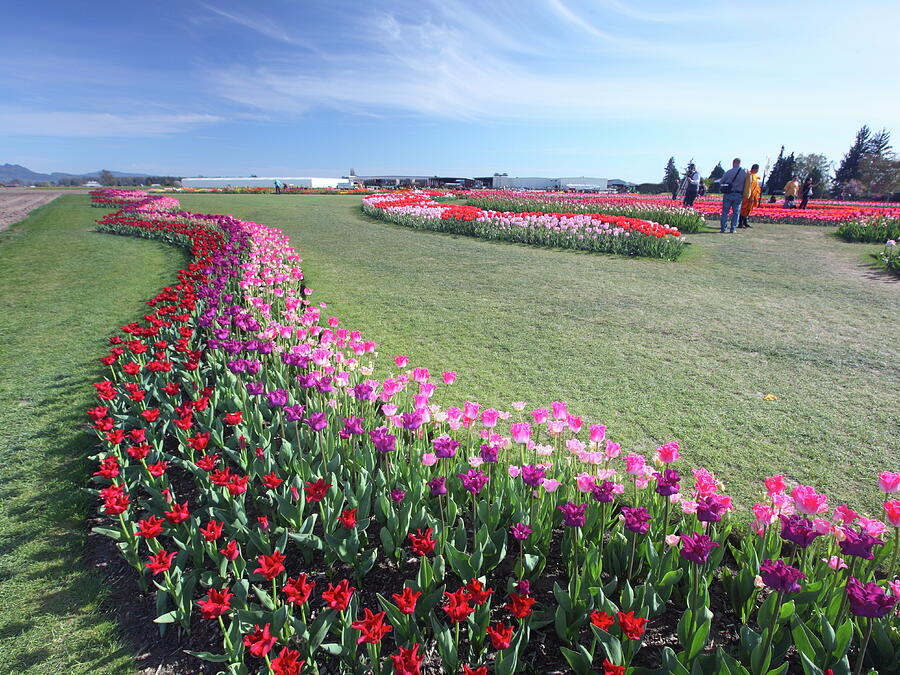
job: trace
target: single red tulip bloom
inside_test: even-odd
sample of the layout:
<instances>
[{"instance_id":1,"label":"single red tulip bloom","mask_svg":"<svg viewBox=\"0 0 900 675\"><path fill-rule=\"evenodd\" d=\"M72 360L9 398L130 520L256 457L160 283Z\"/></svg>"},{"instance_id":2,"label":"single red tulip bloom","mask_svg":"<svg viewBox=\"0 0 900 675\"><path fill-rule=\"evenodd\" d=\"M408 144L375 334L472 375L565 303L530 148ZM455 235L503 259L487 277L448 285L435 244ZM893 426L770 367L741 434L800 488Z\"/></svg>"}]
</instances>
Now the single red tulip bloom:
<instances>
[{"instance_id":1,"label":"single red tulip bloom","mask_svg":"<svg viewBox=\"0 0 900 675\"><path fill-rule=\"evenodd\" d=\"M322 598L326 601L330 608L336 611L342 611L346 610L353 593L356 589L350 586L348 580L343 579L336 585L329 584L327 589L322 594Z\"/></svg>"},{"instance_id":2,"label":"single red tulip bloom","mask_svg":"<svg viewBox=\"0 0 900 675\"><path fill-rule=\"evenodd\" d=\"M148 561L145 564L146 569L150 570L154 576L160 574L169 570L176 554L175 552L168 553L162 549L154 555L149 557Z\"/></svg>"},{"instance_id":3,"label":"single red tulip bloom","mask_svg":"<svg viewBox=\"0 0 900 675\"><path fill-rule=\"evenodd\" d=\"M361 634L357 641L357 644L365 643L374 644L378 644L386 634L392 631L393 627L385 621L386 612L383 611L377 614L372 613L368 608L364 608L364 618L351 623L351 627L360 631Z\"/></svg>"},{"instance_id":4,"label":"single red tulip bloom","mask_svg":"<svg viewBox=\"0 0 900 675\"><path fill-rule=\"evenodd\" d=\"M640 640L645 631L645 626L647 622L647 618L635 617L633 611L626 613L618 612L618 616L620 627L627 638L634 640Z\"/></svg>"},{"instance_id":5,"label":"single red tulip bloom","mask_svg":"<svg viewBox=\"0 0 900 675\"><path fill-rule=\"evenodd\" d=\"M210 588L208 592L207 599L197 601L197 605L200 607L202 615L204 619L215 619L224 614L230 609L230 601L234 594L226 589L219 590Z\"/></svg>"},{"instance_id":6,"label":"single red tulip bloom","mask_svg":"<svg viewBox=\"0 0 900 675\"><path fill-rule=\"evenodd\" d=\"M489 627L486 630L487 635L490 639L493 647L498 650L503 650L509 648L513 632L512 626L507 626L501 622Z\"/></svg>"},{"instance_id":7,"label":"single red tulip bloom","mask_svg":"<svg viewBox=\"0 0 900 675\"><path fill-rule=\"evenodd\" d=\"M406 586L401 593L395 593L391 595L394 600L396 605L401 612L405 614L414 614L417 601L422 594L421 592L416 591Z\"/></svg>"},{"instance_id":8,"label":"single red tulip bloom","mask_svg":"<svg viewBox=\"0 0 900 675\"><path fill-rule=\"evenodd\" d=\"M270 624L266 623L262 628L255 624L254 627L254 632L248 634L243 637L243 642L245 646L249 648L251 655L257 658L262 658L271 651L278 639L270 634Z\"/></svg>"},{"instance_id":9,"label":"single red tulip bloom","mask_svg":"<svg viewBox=\"0 0 900 675\"><path fill-rule=\"evenodd\" d=\"M261 554L258 558L259 567L254 570L254 573L262 574L269 582L286 570L283 563L286 558L280 551L276 550L270 555Z\"/></svg>"},{"instance_id":10,"label":"single red tulip bloom","mask_svg":"<svg viewBox=\"0 0 900 675\"><path fill-rule=\"evenodd\" d=\"M304 488L307 502L320 502L325 496L328 490L332 485L326 482L324 479L320 478L313 482L307 482Z\"/></svg>"},{"instance_id":11,"label":"single red tulip bloom","mask_svg":"<svg viewBox=\"0 0 900 675\"><path fill-rule=\"evenodd\" d=\"M532 608L535 602L534 598L516 593L511 593L508 602L505 606L516 618L521 619L525 618L531 614L533 610Z\"/></svg>"},{"instance_id":12,"label":"single red tulip bloom","mask_svg":"<svg viewBox=\"0 0 900 675\"><path fill-rule=\"evenodd\" d=\"M300 652L285 647L280 650L279 655L271 660L270 668L275 675L299 675L306 661L300 659Z\"/></svg>"},{"instance_id":13,"label":"single red tulip bloom","mask_svg":"<svg viewBox=\"0 0 900 675\"><path fill-rule=\"evenodd\" d=\"M301 605L307 602L312 590L315 585L314 581L307 582L307 575L302 573L294 579L288 578L282 589L286 597L286 601L290 603Z\"/></svg>"}]
</instances>

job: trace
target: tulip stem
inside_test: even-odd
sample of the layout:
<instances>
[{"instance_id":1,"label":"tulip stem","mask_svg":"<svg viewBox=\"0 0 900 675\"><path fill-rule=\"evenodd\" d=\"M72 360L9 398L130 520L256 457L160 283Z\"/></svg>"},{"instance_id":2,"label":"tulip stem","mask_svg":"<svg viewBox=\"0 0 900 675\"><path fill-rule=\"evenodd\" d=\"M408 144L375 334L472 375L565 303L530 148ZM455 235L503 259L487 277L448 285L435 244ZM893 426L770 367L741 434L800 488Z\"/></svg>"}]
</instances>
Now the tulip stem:
<instances>
[{"instance_id":1,"label":"tulip stem","mask_svg":"<svg viewBox=\"0 0 900 675\"><path fill-rule=\"evenodd\" d=\"M626 577L626 580L630 581L632 570L635 552L636 544L636 540L637 534L634 532L632 532L632 537L629 560Z\"/></svg>"},{"instance_id":2,"label":"tulip stem","mask_svg":"<svg viewBox=\"0 0 900 675\"><path fill-rule=\"evenodd\" d=\"M889 571L887 578L889 581L893 581L896 562L898 557L898 550L900 550L900 526L895 527L895 534L893 542L893 550L891 563L888 569Z\"/></svg>"},{"instance_id":3,"label":"tulip stem","mask_svg":"<svg viewBox=\"0 0 900 675\"><path fill-rule=\"evenodd\" d=\"M860 675L868 645L873 629L874 623L874 619L870 618L867 618L867 626L865 638L861 647L855 671L855 675Z\"/></svg>"},{"instance_id":4,"label":"tulip stem","mask_svg":"<svg viewBox=\"0 0 900 675\"><path fill-rule=\"evenodd\" d=\"M765 659L770 650L777 627L784 595L782 591L778 591L776 605L774 615L772 619L772 624L769 628L764 648L762 652L762 658Z\"/></svg>"}]
</instances>

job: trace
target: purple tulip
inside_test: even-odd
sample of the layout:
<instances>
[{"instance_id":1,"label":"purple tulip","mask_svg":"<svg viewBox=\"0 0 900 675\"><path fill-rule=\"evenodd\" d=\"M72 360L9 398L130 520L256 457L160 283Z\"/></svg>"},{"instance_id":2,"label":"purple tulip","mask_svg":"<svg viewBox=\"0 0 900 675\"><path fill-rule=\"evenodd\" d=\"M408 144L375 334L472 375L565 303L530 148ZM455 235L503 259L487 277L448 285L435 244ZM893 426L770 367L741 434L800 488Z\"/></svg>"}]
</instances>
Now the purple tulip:
<instances>
[{"instance_id":1,"label":"purple tulip","mask_svg":"<svg viewBox=\"0 0 900 675\"><path fill-rule=\"evenodd\" d=\"M649 522L652 518L646 508L642 507L622 507L621 511L624 518L624 524L625 528L638 534L646 534L649 529Z\"/></svg>"},{"instance_id":2,"label":"purple tulip","mask_svg":"<svg viewBox=\"0 0 900 675\"><path fill-rule=\"evenodd\" d=\"M521 522L520 522L510 527L511 531L514 538L519 541L523 541L527 539L533 531L530 527Z\"/></svg>"},{"instance_id":3,"label":"purple tulip","mask_svg":"<svg viewBox=\"0 0 900 675\"><path fill-rule=\"evenodd\" d=\"M389 433L386 426L381 426L369 432L370 439L378 452L383 453L392 452L395 448L396 436Z\"/></svg>"},{"instance_id":4,"label":"purple tulip","mask_svg":"<svg viewBox=\"0 0 900 675\"><path fill-rule=\"evenodd\" d=\"M446 494L447 491L445 483L446 479L442 476L438 476L427 482L427 484L431 491L431 496L438 496Z\"/></svg>"},{"instance_id":5,"label":"purple tulip","mask_svg":"<svg viewBox=\"0 0 900 675\"><path fill-rule=\"evenodd\" d=\"M267 393L266 397L269 407L282 407L287 404L288 398L288 392L285 390L280 388Z\"/></svg>"},{"instance_id":6,"label":"purple tulip","mask_svg":"<svg viewBox=\"0 0 900 675\"><path fill-rule=\"evenodd\" d=\"M765 559L760 566L760 575L764 583L773 590L790 593L795 593L800 591L801 587L799 583L799 579L805 579L806 575L799 570L787 564L781 560L774 561L770 559Z\"/></svg>"},{"instance_id":7,"label":"purple tulip","mask_svg":"<svg viewBox=\"0 0 900 675\"><path fill-rule=\"evenodd\" d=\"M587 504L577 504L570 501L565 504L557 507L563 514L563 525L571 527L583 527L585 523L586 519L585 513Z\"/></svg>"},{"instance_id":8,"label":"purple tulip","mask_svg":"<svg viewBox=\"0 0 900 675\"><path fill-rule=\"evenodd\" d=\"M322 412L316 412L318 413L313 413L304 420L311 430L316 431L320 431L326 428L328 425L326 414Z\"/></svg>"},{"instance_id":9,"label":"purple tulip","mask_svg":"<svg viewBox=\"0 0 900 675\"><path fill-rule=\"evenodd\" d=\"M781 515L782 527L781 538L787 541L791 541L802 548L808 547L813 540L820 535L814 528L812 521L801 515L795 514L790 516Z\"/></svg>"},{"instance_id":10,"label":"purple tulip","mask_svg":"<svg viewBox=\"0 0 900 675\"><path fill-rule=\"evenodd\" d=\"M655 472L654 475L657 481L657 485L655 491L663 497L667 497L678 492L680 487L680 476L676 470L666 468L663 473Z\"/></svg>"},{"instance_id":11,"label":"purple tulip","mask_svg":"<svg viewBox=\"0 0 900 675\"><path fill-rule=\"evenodd\" d=\"M591 495L594 500L603 503L608 503L614 501L614 495L613 491L614 485L611 481L603 481L600 485L595 484L591 489Z\"/></svg>"},{"instance_id":12,"label":"purple tulip","mask_svg":"<svg viewBox=\"0 0 900 675\"><path fill-rule=\"evenodd\" d=\"M302 422L305 408L302 404L296 404L292 406L286 406L283 408L287 422Z\"/></svg>"},{"instance_id":13,"label":"purple tulip","mask_svg":"<svg viewBox=\"0 0 900 675\"><path fill-rule=\"evenodd\" d=\"M848 527L843 527L842 530L845 537L839 544L843 554L858 557L867 560L874 560L874 555L871 549L876 545L884 545L884 541L871 535L859 533Z\"/></svg>"},{"instance_id":14,"label":"purple tulip","mask_svg":"<svg viewBox=\"0 0 900 675\"><path fill-rule=\"evenodd\" d=\"M475 496L482 490L489 480L489 476L475 469L471 469L465 474L457 474L466 490Z\"/></svg>"},{"instance_id":15,"label":"purple tulip","mask_svg":"<svg viewBox=\"0 0 900 675\"><path fill-rule=\"evenodd\" d=\"M874 619L884 617L890 612L897 601L896 597L888 595L884 589L874 582L870 582L864 585L856 578L850 577L846 585L846 590L849 600L850 610L855 616L866 617Z\"/></svg>"},{"instance_id":16,"label":"purple tulip","mask_svg":"<svg viewBox=\"0 0 900 675\"><path fill-rule=\"evenodd\" d=\"M348 439L352 435L361 435L365 433L362 424L364 420L362 417L352 417L348 418L341 418L344 423L344 428L339 432L339 436L344 439Z\"/></svg>"},{"instance_id":17,"label":"purple tulip","mask_svg":"<svg viewBox=\"0 0 900 675\"><path fill-rule=\"evenodd\" d=\"M694 533L690 535L680 535L682 543L680 554L682 558L698 564L706 563L712 549L721 545L715 542L707 534Z\"/></svg>"},{"instance_id":18,"label":"purple tulip","mask_svg":"<svg viewBox=\"0 0 900 675\"><path fill-rule=\"evenodd\" d=\"M494 463L498 462L499 456L499 448L489 444L482 444L480 447L480 458L486 463Z\"/></svg>"},{"instance_id":19,"label":"purple tulip","mask_svg":"<svg viewBox=\"0 0 900 675\"><path fill-rule=\"evenodd\" d=\"M396 503L399 503L403 501L406 495L406 491L402 490L398 488L391 491L390 494L391 499Z\"/></svg>"},{"instance_id":20,"label":"purple tulip","mask_svg":"<svg viewBox=\"0 0 900 675\"><path fill-rule=\"evenodd\" d=\"M524 483L529 486L534 487L541 485L546 475L544 467L537 465L525 465L521 467L521 477Z\"/></svg>"},{"instance_id":21,"label":"purple tulip","mask_svg":"<svg viewBox=\"0 0 900 675\"><path fill-rule=\"evenodd\" d=\"M728 507L727 501L718 495L709 495L699 499L696 514L697 518L699 522L719 522Z\"/></svg>"},{"instance_id":22,"label":"purple tulip","mask_svg":"<svg viewBox=\"0 0 900 675\"><path fill-rule=\"evenodd\" d=\"M455 456L460 444L448 435L443 435L431 441L437 458L442 459L452 458Z\"/></svg>"}]
</instances>

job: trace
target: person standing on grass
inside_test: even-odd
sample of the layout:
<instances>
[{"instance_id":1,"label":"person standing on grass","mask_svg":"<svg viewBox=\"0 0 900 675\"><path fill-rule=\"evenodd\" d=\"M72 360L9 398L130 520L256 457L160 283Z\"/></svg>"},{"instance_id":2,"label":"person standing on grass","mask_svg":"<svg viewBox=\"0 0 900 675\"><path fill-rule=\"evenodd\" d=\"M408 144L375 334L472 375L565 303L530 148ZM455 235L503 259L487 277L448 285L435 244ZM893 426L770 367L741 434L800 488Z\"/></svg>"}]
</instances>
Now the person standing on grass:
<instances>
[{"instance_id":1,"label":"person standing on grass","mask_svg":"<svg viewBox=\"0 0 900 675\"><path fill-rule=\"evenodd\" d=\"M804 181L801 190L801 202L799 208L802 209L806 209L814 189L816 185L813 180L813 178L810 174Z\"/></svg>"},{"instance_id":2,"label":"person standing on grass","mask_svg":"<svg viewBox=\"0 0 900 675\"><path fill-rule=\"evenodd\" d=\"M731 214L730 232L734 234L739 219L743 198L744 186L747 179L747 172L740 165L742 161L738 158L734 158L732 167L721 178L719 182L720 189L723 193L720 226L720 232L725 233L729 215Z\"/></svg>"},{"instance_id":3,"label":"person standing on grass","mask_svg":"<svg viewBox=\"0 0 900 675\"><path fill-rule=\"evenodd\" d=\"M742 202L738 227L741 228L752 228L748 222L748 218L754 209L759 205L761 197L761 191L760 180L758 174L759 168L759 164L753 164L746 179L742 195Z\"/></svg>"},{"instance_id":4,"label":"person standing on grass","mask_svg":"<svg viewBox=\"0 0 900 675\"><path fill-rule=\"evenodd\" d=\"M784 207L787 208L794 208L796 198L800 188L799 183L795 177L791 177L791 179L785 184L784 189L785 196Z\"/></svg>"},{"instance_id":5,"label":"person standing on grass","mask_svg":"<svg viewBox=\"0 0 900 675\"><path fill-rule=\"evenodd\" d=\"M693 163L689 163L684 179L685 183L683 206L691 208L698 194L700 185L700 176Z\"/></svg>"}]
</instances>

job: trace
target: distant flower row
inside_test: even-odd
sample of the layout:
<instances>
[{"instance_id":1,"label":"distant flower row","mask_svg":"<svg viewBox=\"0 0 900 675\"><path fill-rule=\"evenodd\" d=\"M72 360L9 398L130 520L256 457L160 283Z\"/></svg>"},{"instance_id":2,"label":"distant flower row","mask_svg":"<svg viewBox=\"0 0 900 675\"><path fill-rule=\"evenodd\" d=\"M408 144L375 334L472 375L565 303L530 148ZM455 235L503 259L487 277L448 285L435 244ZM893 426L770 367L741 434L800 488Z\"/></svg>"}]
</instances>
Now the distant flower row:
<instances>
[{"instance_id":1,"label":"distant flower row","mask_svg":"<svg viewBox=\"0 0 900 675\"><path fill-rule=\"evenodd\" d=\"M495 239L541 246L569 248L605 253L662 258L672 260L677 258L686 244L677 228L637 218L603 213L561 213L498 211L472 205L440 203L424 192L374 194L363 199L363 210L370 215L411 228L454 233L488 239Z\"/></svg>"},{"instance_id":2,"label":"distant flower row","mask_svg":"<svg viewBox=\"0 0 900 675\"><path fill-rule=\"evenodd\" d=\"M536 192L472 191L468 194L480 204L513 202L524 209L530 204L538 205L531 210L556 210L562 205L573 212L608 211L615 209L632 209L634 213L662 210L663 214L654 219L674 224L674 218L688 217L682 213L699 214L707 218L717 218L721 210L721 196L712 195L696 199L692 209L683 209L668 196L638 195L604 195ZM864 203L813 200L806 209L784 208L781 201L772 204L762 203L753 212L752 220L759 222L786 223L820 225L834 225L851 220L872 216L900 218L900 204L886 202ZM686 231L699 231L699 226L694 230L682 229Z\"/></svg>"}]
</instances>

